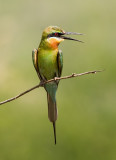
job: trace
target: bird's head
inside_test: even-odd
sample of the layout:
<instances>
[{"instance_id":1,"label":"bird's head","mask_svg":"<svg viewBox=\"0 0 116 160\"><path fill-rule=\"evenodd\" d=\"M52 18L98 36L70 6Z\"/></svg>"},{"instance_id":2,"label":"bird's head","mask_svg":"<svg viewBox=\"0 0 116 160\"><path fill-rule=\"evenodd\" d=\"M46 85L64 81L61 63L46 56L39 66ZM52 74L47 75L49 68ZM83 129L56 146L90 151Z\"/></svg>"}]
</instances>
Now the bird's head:
<instances>
[{"instance_id":1,"label":"bird's head","mask_svg":"<svg viewBox=\"0 0 116 160\"><path fill-rule=\"evenodd\" d=\"M60 27L54 26L50 26L46 28L43 32L41 41L40 45L44 46L45 47L49 47L53 49L56 49L60 43L61 42L65 40L63 39L76 41L81 42L83 42L79 40L72 38L64 36L67 35L82 35L81 33L71 32L66 32L62 29Z\"/></svg>"}]
</instances>

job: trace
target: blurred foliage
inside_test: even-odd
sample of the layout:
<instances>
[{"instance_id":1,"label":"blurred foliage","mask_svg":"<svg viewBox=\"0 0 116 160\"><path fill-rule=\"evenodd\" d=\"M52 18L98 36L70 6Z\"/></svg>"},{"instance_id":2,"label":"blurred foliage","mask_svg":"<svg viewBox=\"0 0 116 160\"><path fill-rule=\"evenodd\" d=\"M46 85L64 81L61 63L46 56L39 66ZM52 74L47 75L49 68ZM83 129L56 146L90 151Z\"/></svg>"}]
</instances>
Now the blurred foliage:
<instances>
[{"instance_id":1,"label":"blurred foliage","mask_svg":"<svg viewBox=\"0 0 116 160\"><path fill-rule=\"evenodd\" d=\"M0 0L0 101L7 99L37 84L39 81L33 66L31 52L33 48L37 48L40 41L41 35L44 28L50 25L58 25L67 31L80 32L87 34L84 36L79 36L77 38L86 42L83 44L71 41L65 41L58 47L62 49L64 56L64 62L63 75L68 75L72 73L79 73L91 70L106 69L104 72L93 75L87 75L83 77L61 81L59 87L57 95L57 101L59 113L57 124L57 146L54 145L53 132L52 126L47 117L47 110L46 93L42 88L35 90L15 101L0 107L0 160L21 160L51 159L96 160L116 160L116 75L116 30L116 1L112 0L78 0L66 1L46 0L42 1L38 0L33 1L31 0L16 0Z\"/></svg>"}]
</instances>

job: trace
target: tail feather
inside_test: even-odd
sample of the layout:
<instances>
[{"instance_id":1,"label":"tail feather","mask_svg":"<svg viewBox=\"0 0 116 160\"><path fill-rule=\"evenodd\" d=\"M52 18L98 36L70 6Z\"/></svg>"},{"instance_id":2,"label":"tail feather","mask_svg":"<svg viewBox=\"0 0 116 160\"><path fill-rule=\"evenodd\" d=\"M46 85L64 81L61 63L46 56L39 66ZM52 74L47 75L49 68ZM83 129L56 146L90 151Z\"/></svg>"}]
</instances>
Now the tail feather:
<instances>
[{"instance_id":1,"label":"tail feather","mask_svg":"<svg viewBox=\"0 0 116 160\"><path fill-rule=\"evenodd\" d=\"M50 95L51 94L47 93L48 107L48 115L49 119L53 124L54 133L55 145L56 143L56 131L55 122L57 119L57 110L56 101L53 101L53 100Z\"/></svg>"},{"instance_id":2,"label":"tail feather","mask_svg":"<svg viewBox=\"0 0 116 160\"><path fill-rule=\"evenodd\" d=\"M53 123L54 135L55 145L56 143L56 126L54 121Z\"/></svg>"},{"instance_id":3,"label":"tail feather","mask_svg":"<svg viewBox=\"0 0 116 160\"><path fill-rule=\"evenodd\" d=\"M48 115L49 119L51 122L55 122L57 119L57 110L56 101L54 102L50 95L48 94L50 93L47 93L48 107Z\"/></svg>"}]
</instances>

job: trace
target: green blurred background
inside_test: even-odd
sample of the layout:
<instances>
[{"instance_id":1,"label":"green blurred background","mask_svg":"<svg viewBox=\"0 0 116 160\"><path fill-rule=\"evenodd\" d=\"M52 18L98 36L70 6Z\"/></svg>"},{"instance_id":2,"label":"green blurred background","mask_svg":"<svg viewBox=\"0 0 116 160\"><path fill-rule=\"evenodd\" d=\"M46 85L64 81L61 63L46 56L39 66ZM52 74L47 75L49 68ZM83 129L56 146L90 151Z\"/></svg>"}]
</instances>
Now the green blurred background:
<instances>
[{"instance_id":1,"label":"green blurred background","mask_svg":"<svg viewBox=\"0 0 116 160\"><path fill-rule=\"evenodd\" d=\"M70 0L72 1L40 0L16 0L0 0L0 101L7 99L39 83L39 81L32 63L32 49L38 47L43 29L50 25L57 25L67 31L80 32L84 33L87 35L75 37L84 41L84 44L71 41L65 41L58 47L63 50L64 58L64 62L63 75L68 75L72 73L79 73L91 70L107 69L104 72L93 75L88 75L78 78L61 81L59 87L57 94L57 101L59 114L57 122L57 146L54 145L53 130L52 126L48 119L46 94L43 88L37 89L29 93L17 100L6 104L0 107L0 160L36 160L40 159L49 160L55 159L78 160L116 160L116 43L116 1L112 0Z\"/></svg>"}]
</instances>

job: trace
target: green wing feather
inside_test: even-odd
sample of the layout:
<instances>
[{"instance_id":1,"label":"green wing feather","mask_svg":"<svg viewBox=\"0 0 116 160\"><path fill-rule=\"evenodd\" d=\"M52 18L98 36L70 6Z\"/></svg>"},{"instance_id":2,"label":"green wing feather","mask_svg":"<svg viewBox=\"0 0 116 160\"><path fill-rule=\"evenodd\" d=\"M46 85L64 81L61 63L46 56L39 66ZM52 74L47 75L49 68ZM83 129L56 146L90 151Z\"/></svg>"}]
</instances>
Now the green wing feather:
<instances>
[{"instance_id":1,"label":"green wing feather","mask_svg":"<svg viewBox=\"0 0 116 160\"><path fill-rule=\"evenodd\" d=\"M58 70L58 77L61 77L63 66L63 54L61 50L60 49L57 56L57 60Z\"/></svg>"},{"instance_id":2,"label":"green wing feather","mask_svg":"<svg viewBox=\"0 0 116 160\"><path fill-rule=\"evenodd\" d=\"M41 82L42 78L42 77L39 71L38 62L38 50L36 49L35 48L32 52L32 58L33 64L37 73L38 76Z\"/></svg>"}]
</instances>

